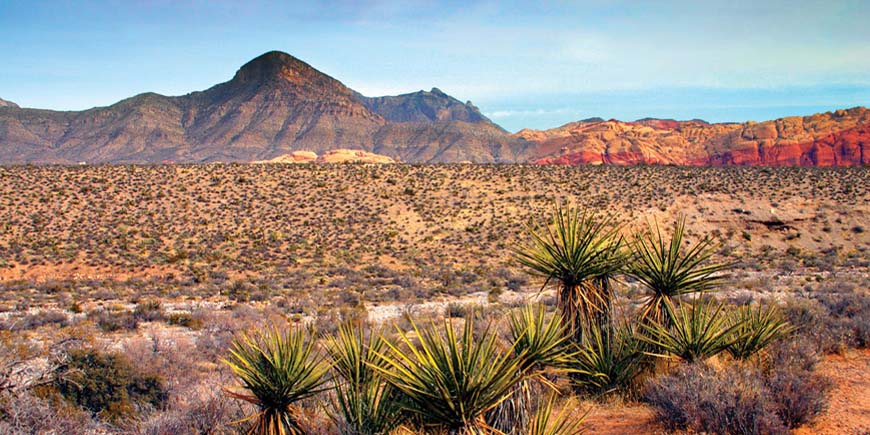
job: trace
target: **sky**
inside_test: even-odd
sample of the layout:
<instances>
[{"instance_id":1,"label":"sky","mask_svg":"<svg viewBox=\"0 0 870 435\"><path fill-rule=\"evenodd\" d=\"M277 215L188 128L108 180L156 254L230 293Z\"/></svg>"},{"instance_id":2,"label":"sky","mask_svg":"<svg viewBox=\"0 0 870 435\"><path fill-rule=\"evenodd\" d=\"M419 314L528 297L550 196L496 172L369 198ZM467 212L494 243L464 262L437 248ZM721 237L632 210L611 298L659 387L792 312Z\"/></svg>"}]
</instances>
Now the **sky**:
<instances>
[{"instance_id":1,"label":"sky","mask_svg":"<svg viewBox=\"0 0 870 435\"><path fill-rule=\"evenodd\" d=\"M179 96L229 80L241 65L265 51L278 50L288 52L367 96L392 95L436 87L463 101L469 100L505 129L548 128L590 117L630 120L646 117L685 119L698 118L713 122L763 120L870 104L870 0L626 1L614 0L566 1L408 1L348 0L309 2L198 0L36 1L0 0L0 97L26 107L75 111L109 104L146 91Z\"/></svg>"}]
</instances>

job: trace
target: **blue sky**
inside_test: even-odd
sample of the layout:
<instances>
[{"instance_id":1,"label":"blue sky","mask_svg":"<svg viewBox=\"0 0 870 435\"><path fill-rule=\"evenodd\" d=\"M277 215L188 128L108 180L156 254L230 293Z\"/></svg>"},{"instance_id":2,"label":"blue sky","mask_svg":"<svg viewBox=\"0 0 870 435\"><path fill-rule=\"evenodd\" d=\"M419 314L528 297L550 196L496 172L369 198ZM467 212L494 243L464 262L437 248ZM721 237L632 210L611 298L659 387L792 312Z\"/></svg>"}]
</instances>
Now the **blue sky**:
<instances>
[{"instance_id":1,"label":"blue sky","mask_svg":"<svg viewBox=\"0 0 870 435\"><path fill-rule=\"evenodd\" d=\"M389 2L375 0L304 2L164 0L88 1L1 1L0 11L0 97L24 106L66 110L103 106L147 90L175 96L227 81L241 64L268 50L285 50L370 97L437 87L462 100L471 100L497 123L512 131L523 127L546 128L593 116L630 120L648 116L679 119L702 118L710 121L757 120L870 104L870 1L737 0L718 1L623 1L615 0L534 2L438 1Z\"/></svg>"}]
</instances>

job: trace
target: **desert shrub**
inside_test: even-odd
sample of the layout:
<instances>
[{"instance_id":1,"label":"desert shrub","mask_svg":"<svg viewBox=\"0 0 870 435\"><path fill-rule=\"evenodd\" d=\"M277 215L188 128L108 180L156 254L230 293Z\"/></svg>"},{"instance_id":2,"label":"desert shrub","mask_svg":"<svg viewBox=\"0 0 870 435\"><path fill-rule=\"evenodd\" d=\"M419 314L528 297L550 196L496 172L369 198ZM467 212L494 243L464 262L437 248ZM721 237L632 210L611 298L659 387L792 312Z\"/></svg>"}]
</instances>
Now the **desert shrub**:
<instances>
[{"instance_id":1,"label":"desert shrub","mask_svg":"<svg viewBox=\"0 0 870 435\"><path fill-rule=\"evenodd\" d=\"M123 355L88 349L76 349L69 352L66 364L52 386L65 399L99 416L111 421L116 421L133 416L139 410L147 406L160 407L166 399L166 395L161 378L155 375L140 373Z\"/></svg>"},{"instance_id":2,"label":"desert shrub","mask_svg":"<svg viewBox=\"0 0 870 435\"><path fill-rule=\"evenodd\" d=\"M788 321L796 328L797 332L809 338L816 347L827 353L839 353L849 347L858 347L865 348L870 346L870 296L853 293L826 293L818 294L812 299L799 297L787 301L783 308L783 312Z\"/></svg>"},{"instance_id":3,"label":"desert shrub","mask_svg":"<svg viewBox=\"0 0 870 435\"><path fill-rule=\"evenodd\" d=\"M203 328L203 323L201 318L197 317L190 313L172 313L167 316L167 323L171 325L175 325L192 329L197 330Z\"/></svg>"},{"instance_id":4,"label":"desert shrub","mask_svg":"<svg viewBox=\"0 0 870 435\"><path fill-rule=\"evenodd\" d=\"M213 394L205 397L195 396L188 399L182 403L174 403L172 407L165 412L155 414L140 423L136 433L143 435L231 435L239 433L238 427L232 423L241 420L244 416L240 407L216 390Z\"/></svg>"},{"instance_id":5,"label":"desert shrub","mask_svg":"<svg viewBox=\"0 0 870 435\"><path fill-rule=\"evenodd\" d=\"M827 408L830 392L833 386L830 380L814 371L820 359L819 353L805 339L798 337L797 339L786 341L772 347L770 352L771 358L764 374L764 379L774 411L788 427L793 428L809 422Z\"/></svg>"},{"instance_id":6,"label":"desert shrub","mask_svg":"<svg viewBox=\"0 0 870 435\"><path fill-rule=\"evenodd\" d=\"M759 373L748 366L734 365L719 371L704 363L681 364L673 373L659 377L651 381L642 399L652 407L656 416L668 429L691 429L695 431L731 435L784 435L789 432L776 413L776 406L770 400Z\"/></svg>"},{"instance_id":7,"label":"desert shrub","mask_svg":"<svg viewBox=\"0 0 870 435\"><path fill-rule=\"evenodd\" d=\"M133 330L138 329L139 321L135 315L127 311L112 311L103 309L99 309L89 313L88 318L96 323L99 328L105 332L113 332L127 330Z\"/></svg>"},{"instance_id":8,"label":"desert shrub","mask_svg":"<svg viewBox=\"0 0 870 435\"><path fill-rule=\"evenodd\" d=\"M467 311L465 305L459 302L450 302L445 309L445 315L450 318L461 318L465 316Z\"/></svg>"},{"instance_id":9,"label":"desert shrub","mask_svg":"<svg viewBox=\"0 0 870 435\"><path fill-rule=\"evenodd\" d=\"M849 292L820 294L815 297L828 311L832 323L838 323L840 328L844 330L847 334L845 338L848 345L860 348L870 348L870 295L853 291Z\"/></svg>"},{"instance_id":10,"label":"desert shrub","mask_svg":"<svg viewBox=\"0 0 870 435\"><path fill-rule=\"evenodd\" d=\"M70 321L69 317L63 312L54 310L47 310L39 313L25 316L21 319L10 324L9 327L3 329L20 330L29 330L38 328L47 325L53 325L59 327L64 327L69 325Z\"/></svg>"},{"instance_id":11,"label":"desert shrub","mask_svg":"<svg viewBox=\"0 0 870 435\"><path fill-rule=\"evenodd\" d=\"M160 320L164 319L164 312L163 314L161 303L156 300L149 300L137 304L133 312L133 317L139 321L148 322Z\"/></svg>"},{"instance_id":12,"label":"desert shrub","mask_svg":"<svg viewBox=\"0 0 870 435\"><path fill-rule=\"evenodd\" d=\"M72 406L64 406L28 393L0 396L0 433L11 435L49 434L82 435L98 433L100 428L99 424L91 419L89 413Z\"/></svg>"}]
</instances>

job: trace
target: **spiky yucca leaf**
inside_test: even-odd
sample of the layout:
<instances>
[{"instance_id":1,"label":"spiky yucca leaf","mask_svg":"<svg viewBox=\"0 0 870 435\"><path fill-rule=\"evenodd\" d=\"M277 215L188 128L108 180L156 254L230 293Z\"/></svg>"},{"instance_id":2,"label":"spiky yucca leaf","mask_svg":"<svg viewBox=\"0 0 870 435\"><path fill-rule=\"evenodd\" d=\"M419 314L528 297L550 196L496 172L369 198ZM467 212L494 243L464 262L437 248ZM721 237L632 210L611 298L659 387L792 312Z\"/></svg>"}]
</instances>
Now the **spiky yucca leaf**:
<instances>
[{"instance_id":1,"label":"spiky yucca leaf","mask_svg":"<svg viewBox=\"0 0 870 435\"><path fill-rule=\"evenodd\" d=\"M543 369L547 369L552 373L565 371L573 360L570 336L566 334L566 329L561 320L559 312L548 316L543 305L528 305L510 312L507 319L510 341L517 344L513 347L515 355L528 354L527 363L521 370L533 368L541 370L541 375L523 382L516 386L511 396L486 414L486 421L493 427L506 434L526 434L531 420L531 415L538 401L537 397L542 385L553 390L557 389L548 378L543 375Z\"/></svg>"},{"instance_id":2,"label":"spiky yucca leaf","mask_svg":"<svg viewBox=\"0 0 870 435\"><path fill-rule=\"evenodd\" d=\"M338 376L334 384L335 401L333 406L339 413L331 416L343 434L352 435L365 435L388 434L400 424L401 405L393 388L379 376L372 366L377 365L383 366L383 360L377 355L385 349L385 340L380 331L367 331L365 327L359 323L347 322L338 326L337 335L326 337L327 351L333 361L333 367Z\"/></svg>"},{"instance_id":3,"label":"spiky yucca leaf","mask_svg":"<svg viewBox=\"0 0 870 435\"><path fill-rule=\"evenodd\" d=\"M666 311L671 323L670 327L657 322L653 322L641 324L646 333L639 336L642 340L654 346L659 350L651 353L657 356L664 357L676 357L688 362L703 361L726 350L736 341L743 337L735 333L738 326L730 323L728 317L724 311L724 305L720 303L715 305L709 301L699 299L692 303L680 303L675 305L666 299L665 303Z\"/></svg>"},{"instance_id":4,"label":"spiky yucca leaf","mask_svg":"<svg viewBox=\"0 0 870 435\"><path fill-rule=\"evenodd\" d=\"M773 342L792 333L795 329L788 322L777 307L773 305L766 307L760 305L756 308L747 305L738 309L731 318L731 324L735 326L734 333L736 337L728 348L728 352L736 359L747 359L760 351Z\"/></svg>"},{"instance_id":5,"label":"spiky yucca leaf","mask_svg":"<svg viewBox=\"0 0 870 435\"><path fill-rule=\"evenodd\" d=\"M527 305L519 309L511 311L508 317L508 328L512 342L516 343L514 349L515 353L519 354L524 352L529 355L528 364L536 364L538 368L546 368L563 369L571 363L574 352L570 345L570 336L566 333L568 328L562 323L560 312L548 317L544 305Z\"/></svg>"},{"instance_id":6,"label":"spiky yucca leaf","mask_svg":"<svg viewBox=\"0 0 870 435\"><path fill-rule=\"evenodd\" d=\"M223 360L244 384L237 390L227 390L228 396L254 404L259 410L238 423L251 422L251 427L246 431L250 435L296 435L304 433L299 424L300 409L295 404L299 401L321 392L329 366L324 361L322 355L314 351L314 341L308 338L303 329L291 329L281 333L276 326L266 330L258 331L251 335L243 334L233 342L229 358Z\"/></svg>"},{"instance_id":7,"label":"spiky yucca leaf","mask_svg":"<svg viewBox=\"0 0 870 435\"><path fill-rule=\"evenodd\" d=\"M569 403L564 405L559 413L554 415L556 400L556 395L552 394L549 398L543 405L538 408L533 418L528 431L528 435L580 435L586 432L581 425L587 414L578 417L574 415L575 408Z\"/></svg>"},{"instance_id":8,"label":"spiky yucca leaf","mask_svg":"<svg viewBox=\"0 0 870 435\"><path fill-rule=\"evenodd\" d=\"M666 312L665 301L675 302L677 298L683 295L711 290L721 283L723 278L719 273L728 268L729 264L706 264L715 252L712 241L706 238L687 249L683 248L685 228L685 217L681 216L676 223L669 241L666 241L657 223L650 225L646 231L636 236L631 244L634 255L633 260L627 264L626 273L642 282L649 292L641 312L641 321L653 321L668 326L670 320Z\"/></svg>"},{"instance_id":9,"label":"spiky yucca leaf","mask_svg":"<svg viewBox=\"0 0 870 435\"><path fill-rule=\"evenodd\" d=\"M636 377L642 369L643 355L641 344L629 323L618 326L609 340L605 332L599 327L593 326L586 332L587 340L578 346L578 350L575 355L571 373L573 381L583 391L594 394L604 394L625 389Z\"/></svg>"},{"instance_id":10,"label":"spiky yucca leaf","mask_svg":"<svg viewBox=\"0 0 870 435\"><path fill-rule=\"evenodd\" d=\"M403 393L407 400L404 409L418 417L422 424L453 433L498 433L485 422L484 414L509 397L514 387L534 374L522 370L528 363L526 353L515 355L511 349L505 349L500 345L496 332L487 327L475 338L473 323L473 318L468 318L459 337L450 320L446 320L442 331L433 324L426 328L419 328L415 323L411 322L416 339L404 331L398 330L402 347L387 342L390 351L382 355L386 367L373 366L391 385Z\"/></svg>"},{"instance_id":11,"label":"spiky yucca leaf","mask_svg":"<svg viewBox=\"0 0 870 435\"><path fill-rule=\"evenodd\" d=\"M628 257L623 248L622 238L618 235L619 227L612 225L609 218L601 219L594 215L571 208L566 209L558 208L554 215L554 225L543 230L531 230L531 242L516 249L514 255L519 263L546 279L544 287L554 281L558 283L558 298L564 321L578 341L582 341L582 327L592 323L603 325L609 323L613 296L610 280L623 266Z\"/></svg>"},{"instance_id":12,"label":"spiky yucca leaf","mask_svg":"<svg viewBox=\"0 0 870 435\"><path fill-rule=\"evenodd\" d=\"M336 335L325 337L327 352L333 361L333 368L344 381L356 385L361 385L369 382L376 376L376 372L372 369L371 364L381 364L382 360L378 355L384 351L386 342L381 330L368 331L364 325L358 322L348 321L338 325Z\"/></svg>"}]
</instances>

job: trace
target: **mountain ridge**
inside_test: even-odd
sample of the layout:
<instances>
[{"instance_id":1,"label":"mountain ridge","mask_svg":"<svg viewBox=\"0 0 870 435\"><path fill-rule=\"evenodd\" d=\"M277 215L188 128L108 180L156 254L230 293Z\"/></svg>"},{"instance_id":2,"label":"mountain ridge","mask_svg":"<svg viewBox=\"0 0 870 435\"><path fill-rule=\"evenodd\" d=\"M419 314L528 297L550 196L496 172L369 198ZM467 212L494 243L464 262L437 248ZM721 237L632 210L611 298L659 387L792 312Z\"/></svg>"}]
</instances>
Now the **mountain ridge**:
<instances>
[{"instance_id":1,"label":"mountain ridge","mask_svg":"<svg viewBox=\"0 0 870 435\"><path fill-rule=\"evenodd\" d=\"M512 135L493 122L469 101L464 103L436 88L393 96L367 97L288 53L269 51L242 65L228 81L180 96L166 96L147 91L107 106L78 111L56 111L18 107L15 103L0 100L0 163L76 163L243 162L266 161L304 151L321 155L339 149L356 150L410 163L473 162L477 163L614 164L849 166L870 165L870 111L861 107L799 117L789 117L761 122L709 123L701 119L684 120L645 118L627 122L613 119L589 118L546 130L523 129Z\"/></svg>"},{"instance_id":2,"label":"mountain ridge","mask_svg":"<svg viewBox=\"0 0 870 435\"><path fill-rule=\"evenodd\" d=\"M534 162L542 164L611 164L616 165L661 164L719 166L862 166L870 164L870 109L859 106L805 116L794 116L759 122L749 121L741 123L708 123L702 120L677 121L666 119L645 118L631 122L612 120L596 122L579 121L548 130L522 130L514 135L536 144Z\"/></svg>"},{"instance_id":3,"label":"mountain ridge","mask_svg":"<svg viewBox=\"0 0 870 435\"><path fill-rule=\"evenodd\" d=\"M464 104L440 91L388 97L365 97L289 54L273 51L257 57L243 65L229 81L181 96L168 96L147 92L120 101L109 106L69 112L7 108L0 112L0 163L72 163L82 161L97 163L124 163L246 161L266 160L297 151L323 152L344 148L373 152L403 161L446 162L470 160L484 162L518 161L528 146L488 120L470 103Z\"/></svg>"}]
</instances>

